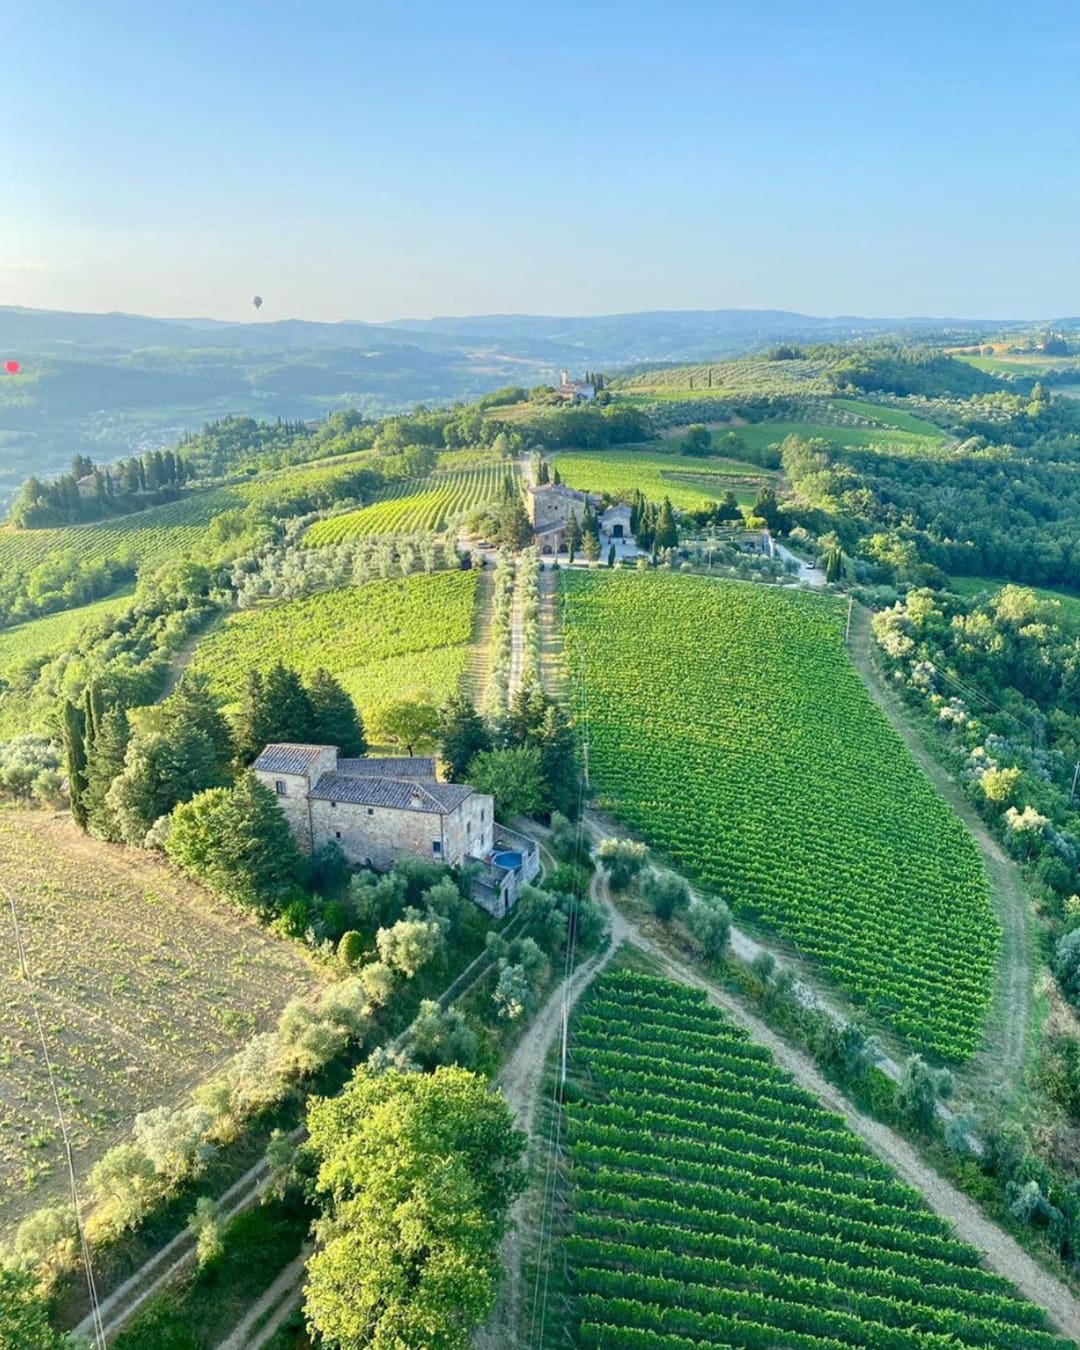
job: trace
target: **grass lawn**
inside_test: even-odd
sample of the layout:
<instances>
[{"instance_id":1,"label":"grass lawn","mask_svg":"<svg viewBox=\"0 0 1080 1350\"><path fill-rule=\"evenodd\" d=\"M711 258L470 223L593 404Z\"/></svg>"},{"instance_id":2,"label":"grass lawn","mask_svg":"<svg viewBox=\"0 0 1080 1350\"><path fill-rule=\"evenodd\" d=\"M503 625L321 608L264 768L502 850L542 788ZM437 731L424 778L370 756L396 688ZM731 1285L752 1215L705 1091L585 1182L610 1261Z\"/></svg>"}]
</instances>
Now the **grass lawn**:
<instances>
[{"instance_id":1,"label":"grass lawn","mask_svg":"<svg viewBox=\"0 0 1080 1350\"><path fill-rule=\"evenodd\" d=\"M14 811L0 812L0 884L13 896L80 1173L125 1133L136 1113L174 1100L258 1030L272 1024L289 997L314 983L311 970L296 950L206 894L151 854L104 844L79 834L66 814ZM0 1225L11 1223L24 1208L43 1203L42 1189L64 1193L59 1131L25 984L9 949L1 978L0 1053L5 1089L0 1108Z\"/></svg>"}]
</instances>

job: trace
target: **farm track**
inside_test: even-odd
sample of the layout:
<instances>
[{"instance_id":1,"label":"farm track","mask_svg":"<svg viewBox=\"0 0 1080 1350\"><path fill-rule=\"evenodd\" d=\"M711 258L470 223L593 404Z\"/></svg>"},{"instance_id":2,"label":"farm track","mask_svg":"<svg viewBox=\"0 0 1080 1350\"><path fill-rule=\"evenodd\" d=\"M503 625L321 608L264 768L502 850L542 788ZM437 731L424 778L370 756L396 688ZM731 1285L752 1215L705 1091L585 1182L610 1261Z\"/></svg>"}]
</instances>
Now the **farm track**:
<instances>
[{"instance_id":1,"label":"farm track","mask_svg":"<svg viewBox=\"0 0 1080 1350\"><path fill-rule=\"evenodd\" d=\"M489 1321L474 1337L475 1350L503 1350L523 1343L519 1338L525 1312L526 1282L523 1269L525 1253L542 1235L544 1177L543 1170L543 1149L533 1135L545 1065L562 1031L564 1000L568 1014L595 978L601 973L630 934L630 927L621 914L606 902L599 873L593 878L592 893L608 907L612 930L606 947L574 971L564 991L562 984L555 988L495 1081L512 1112L518 1127L529 1136L531 1184L512 1209L511 1227L502 1244L501 1255L504 1273L497 1304Z\"/></svg>"},{"instance_id":2,"label":"farm track","mask_svg":"<svg viewBox=\"0 0 1080 1350\"><path fill-rule=\"evenodd\" d=\"M849 654L871 697L892 724L939 793L962 820L982 853L990 880L993 905L1004 934L994 982L994 1000L988 1020L993 1043L980 1050L962 1076L974 1091L990 1092L999 1100L1003 1093L1014 1097L1022 1090L1027 1051L1033 978L1030 929L1030 903L1017 866L1001 849L952 778L933 755L911 721L899 696L888 687L876 662L868 611L855 607Z\"/></svg>"}]
</instances>

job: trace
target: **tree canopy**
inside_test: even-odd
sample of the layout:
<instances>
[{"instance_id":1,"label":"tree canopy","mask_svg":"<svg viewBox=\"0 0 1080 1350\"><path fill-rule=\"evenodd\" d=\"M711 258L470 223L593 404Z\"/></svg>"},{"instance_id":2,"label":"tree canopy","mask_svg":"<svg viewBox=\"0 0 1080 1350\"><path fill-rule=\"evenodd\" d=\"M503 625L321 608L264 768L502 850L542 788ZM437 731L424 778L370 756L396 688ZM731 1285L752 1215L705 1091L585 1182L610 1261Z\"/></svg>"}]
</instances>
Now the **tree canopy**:
<instances>
[{"instance_id":1,"label":"tree canopy","mask_svg":"<svg viewBox=\"0 0 1080 1350\"><path fill-rule=\"evenodd\" d=\"M524 1186L524 1136L514 1128L509 1108L476 1073L442 1066L430 1075L361 1068L340 1096L315 1102L309 1112L310 1150L317 1163L316 1187L324 1212L314 1226L319 1246L308 1267L306 1311L310 1325L328 1342L346 1350L467 1350L473 1330L493 1307L499 1274L498 1245L506 1229L509 1206Z\"/></svg>"}]
</instances>

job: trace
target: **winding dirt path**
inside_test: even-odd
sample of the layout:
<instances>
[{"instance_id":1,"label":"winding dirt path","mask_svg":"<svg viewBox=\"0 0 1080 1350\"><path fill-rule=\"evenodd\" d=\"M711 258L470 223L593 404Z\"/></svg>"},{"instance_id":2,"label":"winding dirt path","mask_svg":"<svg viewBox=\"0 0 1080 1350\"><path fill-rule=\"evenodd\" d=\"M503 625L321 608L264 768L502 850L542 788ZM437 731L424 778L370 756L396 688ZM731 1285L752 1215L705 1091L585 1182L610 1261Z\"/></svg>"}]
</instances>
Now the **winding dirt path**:
<instances>
[{"instance_id":1,"label":"winding dirt path","mask_svg":"<svg viewBox=\"0 0 1080 1350\"><path fill-rule=\"evenodd\" d=\"M561 982L550 995L496 1080L518 1126L529 1136L531 1176L529 1188L517 1201L511 1213L511 1226L500 1249L504 1275L496 1308L486 1324L473 1337L477 1350L506 1350L518 1344L525 1310L526 1281L523 1268L525 1251L536 1236L537 1220L543 1209L544 1174L542 1168L543 1141L534 1137L534 1126L546 1064L551 1051L563 1031L564 991ZM620 946L630 937L631 929L625 918L609 904L601 889L603 882L598 873L593 879L592 894L606 905L612 927L606 947L576 969L567 985L565 1003L567 1015L598 974L606 967Z\"/></svg>"},{"instance_id":2,"label":"winding dirt path","mask_svg":"<svg viewBox=\"0 0 1080 1350\"><path fill-rule=\"evenodd\" d=\"M913 1148L894 1131L862 1114L846 1100L842 1093L823 1077L809 1058L790 1046L724 990L697 973L631 926L633 942L654 957L670 979L704 990L711 1002L725 1011L771 1052L776 1061L828 1108L843 1116L850 1128L908 1184L918 1191L931 1209L952 1225L956 1236L982 1252L988 1266L1011 1282L1025 1297L1045 1310L1048 1318L1062 1334L1080 1341L1080 1305L1066 1285L1048 1272L1005 1232L984 1216L975 1204L935 1171L923 1163Z\"/></svg>"},{"instance_id":3,"label":"winding dirt path","mask_svg":"<svg viewBox=\"0 0 1080 1350\"><path fill-rule=\"evenodd\" d=\"M1018 867L998 845L965 795L927 747L910 720L900 696L887 685L874 658L874 643L868 611L856 606L853 616L849 654L875 704L882 710L944 800L962 820L982 853L989 877L992 903L1003 930L1002 947L997 967L992 1007L987 1028L987 1045L960 1075L975 1091L991 1094L999 1101L1003 1093L1015 1094L1022 1089L1027 1049L1033 979L1030 926L1030 904Z\"/></svg>"}]
</instances>

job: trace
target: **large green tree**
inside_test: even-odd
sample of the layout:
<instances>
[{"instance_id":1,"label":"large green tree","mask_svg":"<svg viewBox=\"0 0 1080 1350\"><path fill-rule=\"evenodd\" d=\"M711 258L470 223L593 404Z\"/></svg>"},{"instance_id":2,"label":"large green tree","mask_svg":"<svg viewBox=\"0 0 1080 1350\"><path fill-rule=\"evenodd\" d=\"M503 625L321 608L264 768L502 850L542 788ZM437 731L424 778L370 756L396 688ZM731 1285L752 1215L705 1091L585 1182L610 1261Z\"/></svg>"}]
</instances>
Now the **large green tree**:
<instances>
[{"instance_id":1,"label":"large green tree","mask_svg":"<svg viewBox=\"0 0 1080 1350\"><path fill-rule=\"evenodd\" d=\"M547 796L540 749L535 747L514 746L480 753L474 757L467 769L467 779L477 790L494 796L496 813L499 819L510 822L516 815L538 815L546 809Z\"/></svg>"},{"instance_id":2,"label":"large green tree","mask_svg":"<svg viewBox=\"0 0 1080 1350\"><path fill-rule=\"evenodd\" d=\"M377 712L373 720L373 731L379 739L399 748L405 749L411 758L418 750L432 747L438 738L440 727L440 713L428 693L413 693L383 706Z\"/></svg>"},{"instance_id":3,"label":"large green tree","mask_svg":"<svg viewBox=\"0 0 1080 1350\"><path fill-rule=\"evenodd\" d=\"M311 696L295 670L278 661L264 673L255 668L249 673L235 727L235 737L238 755L243 762L251 762L268 743L317 743L315 712Z\"/></svg>"},{"instance_id":4,"label":"large green tree","mask_svg":"<svg viewBox=\"0 0 1080 1350\"><path fill-rule=\"evenodd\" d=\"M305 863L296 846L286 820L270 790L249 773L242 775L234 786L210 789L177 806L172 815L166 841L166 852L183 869L232 902L264 912L274 911L304 876Z\"/></svg>"},{"instance_id":5,"label":"large green tree","mask_svg":"<svg viewBox=\"0 0 1080 1350\"><path fill-rule=\"evenodd\" d=\"M438 745L447 776L451 782L464 782L467 767L476 754L492 749L491 736L473 703L460 692L450 697L441 711Z\"/></svg>"},{"instance_id":6,"label":"large green tree","mask_svg":"<svg viewBox=\"0 0 1080 1350\"><path fill-rule=\"evenodd\" d=\"M362 1066L340 1096L315 1102L308 1114L309 1148L317 1163L316 1189L324 1210L315 1227L318 1249L309 1263L305 1294L307 1319L325 1343L347 1350L467 1350L473 1331L494 1305L499 1275L498 1246L506 1230L510 1205L525 1185L521 1161L525 1142L501 1096L492 1093L481 1076L462 1069L441 1067L429 1075L390 1070L381 1074Z\"/></svg>"},{"instance_id":7,"label":"large green tree","mask_svg":"<svg viewBox=\"0 0 1080 1350\"><path fill-rule=\"evenodd\" d=\"M8 1267L0 1267L0 1350L70 1350L71 1343L68 1337L54 1331L49 1322L47 1301L37 1292L35 1279L31 1274Z\"/></svg>"},{"instance_id":8,"label":"large green tree","mask_svg":"<svg viewBox=\"0 0 1080 1350\"><path fill-rule=\"evenodd\" d=\"M344 757L359 757L366 753L368 746L363 722L351 698L341 684L324 668L318 668L305 684L312 710L311 743L337 746Z\"/></svg>"},{"instance_id":9,"label":"large green tree","mask_svg":"<svg viewBox=\"0 0 1080 1350\"><path fill-rule=\"evenodd\" d=\"M683 453L691 456L702 457L710 455L712 448L712 439L708 428L703 424L694 424L687 428L682 447Z\"/></svg>"}]
</instances>

